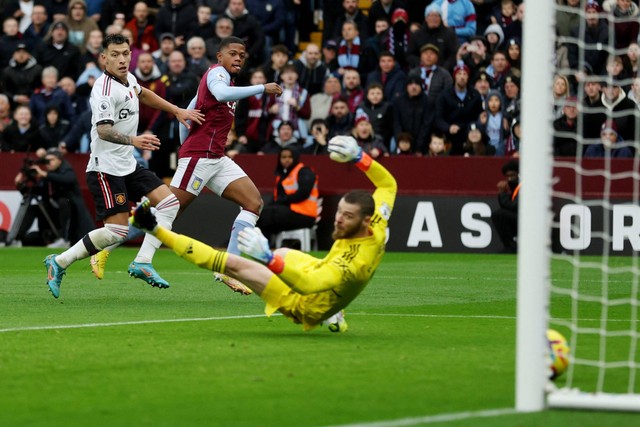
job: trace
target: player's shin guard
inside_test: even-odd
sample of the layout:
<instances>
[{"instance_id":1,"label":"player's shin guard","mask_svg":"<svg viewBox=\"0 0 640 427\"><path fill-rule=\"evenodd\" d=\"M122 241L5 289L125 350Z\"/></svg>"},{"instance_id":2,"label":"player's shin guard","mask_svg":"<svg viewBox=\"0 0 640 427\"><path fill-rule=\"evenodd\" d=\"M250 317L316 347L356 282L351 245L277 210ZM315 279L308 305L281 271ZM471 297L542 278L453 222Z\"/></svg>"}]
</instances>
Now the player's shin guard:
<instances>
[{"instance_id":1,"label":"player's shin guard","mask_svg":"<svg viewBox=\"0 0 640 427\"><path fill-rule=\"evenodd\" d=\"M174 221L178 213L180 205L178 200L175 195L171 194L158 203L155 207L157 212L155 213L158 224L171 231L173 221ZM154 255L156 251L162 244L157 238L149 234L147 234L135 259L134 262L139 263L151 263Z\"/></svg>"},{"instance_id":2,"label":"player's shin guard","mask_svg":"<svg viewBox=\"0 0 640 427\"><path fill-rule=\"evenodd\" d=\"M224 273L228 256L227 252L216 250L208 245L187 236L181 235L161 227L156 230L156 237L168 247L173 249L176 254L194 264L202 268L222 273Z\"/></svg>"},{"instance_id":3,"label":"player's shin guard","mask_svg":"<svg viewBox=\"0 0 640 427\"><path fill-rule=\"evenodd\" d=\"M256 224L259 217L254 213L243 209L234 221L230 238L230 241L227 250L227 252L238 255L240 255L240 251L238 247L238 234L244 229L248 227L255 227Z\"/></svg>"},{"instance_id":4,"label":"player's shin guard","mask_svg":"<svg viewBox=\"0 0 640 427\"><path fill-rule=\"evenodd\" d=\"M125 240L128 232L128 226L113 224L105 224L104 227L97 229L91 231L81 240L62 254L56 257L56 261L62 268L66 268L71 264L76 261L97 253L104 248L118 243Z\"/></svg>"}]
</instances>

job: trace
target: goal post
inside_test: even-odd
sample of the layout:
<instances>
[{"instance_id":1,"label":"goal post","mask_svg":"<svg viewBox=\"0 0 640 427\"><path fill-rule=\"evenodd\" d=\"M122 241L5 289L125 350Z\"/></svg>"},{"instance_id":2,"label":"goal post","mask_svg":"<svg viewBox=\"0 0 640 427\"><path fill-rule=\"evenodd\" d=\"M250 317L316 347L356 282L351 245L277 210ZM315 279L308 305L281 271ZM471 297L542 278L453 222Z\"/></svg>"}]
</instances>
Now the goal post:
<instances>
[{"instance_id":1,"label":"goal post","mask_svg":"<svg viewBox=\"0 0 640 427\"><path fill-rule=\"evenodd\" d=\"M538 411L545 407L544 394L546 370L545 361L547 318L550 272L551 186L552 168L552 98L551 85L553 73L553 50L555 29L554 0L525 1L525 17L523 25L523 37L521 126L522 130L520 169L522 185L519 198L518 245L517 331L516 345L517 349L516 364L516 410L525 412Z\"/></svg>"},{"instance_id":2,"label":"goal post","mask_svg":"<svg viewBox=\"0 0 640 427\"><path fill-rule=\"evenodd\" d=\"M550 408L569 408L588 410L640 411L640 93L636 96L636 105L627 103L626 110L618 107L627 94L613 95L615 86L629 88L640 80L630 75L615 76L609 65L626 55L626 47L615 45L616 25L639 20L599 9L598 16L608 29L609 42L604 44L585 41L589 13L586 8L587 0L581 0L578 7L561 6L554 0L525 0L526 12L523 27L520 169L522 187L519 195L515 407L518 412L532 412ZM567 131L554 131L554 101L552 85L556 74L567 76L574 85L578 115L573 135L576 145L575 156L554 158L554 137L567 138ZM547 332L549 328L558 329L567 339L570 348L569 367L565 374L554 382L549 381ZM578 35L556 41L555 18L558 11L579 15ZM556 62L556 42L577 45L578 63L574 68ZM598 50L608 55L607 69L601 74L587 75L587 53ZM600 103L585 104L582 100L589 82L607 85L610 89L603 89ZM611 123L625 117L635 131L623 139ZM604 158L587 159L590 148L601 145ZM617 148L627 148L633 157L621 160L613 158ZM552 252L552 232L558 230L553 246L559 253ZM593 114L587 118L586 111L599 113L596 124ZM613 131L619 139L605 140ZM564 104L555 107L563 111Z\"/></svg>"}]
</instances>

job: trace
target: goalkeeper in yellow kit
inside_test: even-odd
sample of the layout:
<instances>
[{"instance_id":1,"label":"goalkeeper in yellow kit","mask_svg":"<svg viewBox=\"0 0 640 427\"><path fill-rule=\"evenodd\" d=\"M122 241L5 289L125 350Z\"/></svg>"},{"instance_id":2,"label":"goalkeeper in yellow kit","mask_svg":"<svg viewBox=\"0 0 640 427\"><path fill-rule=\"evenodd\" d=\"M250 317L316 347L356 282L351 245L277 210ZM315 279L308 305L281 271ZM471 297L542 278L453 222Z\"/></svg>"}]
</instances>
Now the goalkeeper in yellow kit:
<instances>
[{"instance_id":1,"label":"goalkeeper in yellow kit","mask_svg":"<svg viewBox=\"0 0 640 427\"><path fill-rule=\"evenodd\" d=\"M345 331L347 327L342 310L364 289L376 270L385 251L386 230L395 200L397 189L396 181L385 168L362 151L355 140L348 136L336 136L328 143L331 159L340 162L355 162L356 166L363 171L377 188L373 194L360 190L351 191L340 199L335 217L332 236L335 241L326 257L319 259L300 251L283 248L271 252L267 241L258 228L248 228L239 234L239 249L258 262L215 249L190 237L178 234L158 225L146 202L136 208L130 220L132 224L151 233L180 256L201 267L226 274L242 282L261 297L266 302L265 313L270 315L277 311L309 330L324 322L333 331Z\"/></svg>"}]
</instances>

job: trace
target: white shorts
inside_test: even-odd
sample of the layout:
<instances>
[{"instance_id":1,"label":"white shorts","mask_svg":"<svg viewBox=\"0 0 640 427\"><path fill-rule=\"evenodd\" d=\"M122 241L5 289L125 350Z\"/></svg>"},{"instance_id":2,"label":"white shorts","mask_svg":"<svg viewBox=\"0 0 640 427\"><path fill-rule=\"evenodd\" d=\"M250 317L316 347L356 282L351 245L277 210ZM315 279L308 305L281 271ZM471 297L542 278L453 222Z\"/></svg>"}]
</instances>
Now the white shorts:
<instances>
[{"instance_id":1,"label":"white shorts","mask_svg":"<svg viewBox=\"0 0 640 427\"><path fill-rule=\"evenodd\" d=\"M218 159L194 158L183 158L179 159L176 171L171 182L171 186L187 191L198 196L205 186L220 197L226 188L230 183L248 175L234 161L226 156Z\"/></svg>"}]
</instances>

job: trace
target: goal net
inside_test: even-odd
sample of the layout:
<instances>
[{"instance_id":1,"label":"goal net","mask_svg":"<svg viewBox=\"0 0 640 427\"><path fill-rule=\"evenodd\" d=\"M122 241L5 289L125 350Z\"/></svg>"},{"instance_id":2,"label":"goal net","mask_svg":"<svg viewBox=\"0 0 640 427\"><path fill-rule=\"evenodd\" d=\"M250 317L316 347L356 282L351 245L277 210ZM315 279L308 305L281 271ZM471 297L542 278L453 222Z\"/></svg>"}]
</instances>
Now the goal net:
<instances>
[{"instance_id":1,"label":"goal net","mask_svg":"<svg viewBox=\"0 0 640 427\"><path fill-rule=\"evenodd\" d=\"M580 0L578 5L550 0L526 1L523 39L521 176L523 184L519 204L516 393L516 410L535 411L548 407L640 411L640 350L639 346L640 262L637 255L640 250L640 111L634 89L640 82L635 76L633 53L638 44L624 40L625 31L640 22L640 16L613 10L619 2L606 0L606 11L598 4ZM548 347L545 333L548 328L556 329L567 339L570 349L569 366L566 372L553 382L548 380ZM556 80L564 81L573 97L554 93ZM573 22L573 30L556 28L556 16L562 16L562 23Z\"/></svg>"}]
</instances>

